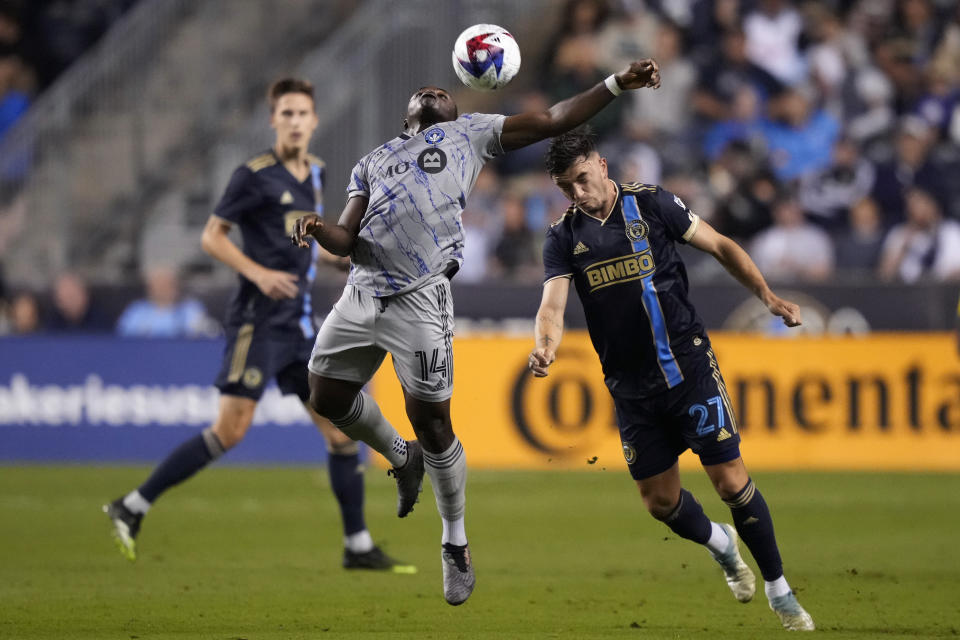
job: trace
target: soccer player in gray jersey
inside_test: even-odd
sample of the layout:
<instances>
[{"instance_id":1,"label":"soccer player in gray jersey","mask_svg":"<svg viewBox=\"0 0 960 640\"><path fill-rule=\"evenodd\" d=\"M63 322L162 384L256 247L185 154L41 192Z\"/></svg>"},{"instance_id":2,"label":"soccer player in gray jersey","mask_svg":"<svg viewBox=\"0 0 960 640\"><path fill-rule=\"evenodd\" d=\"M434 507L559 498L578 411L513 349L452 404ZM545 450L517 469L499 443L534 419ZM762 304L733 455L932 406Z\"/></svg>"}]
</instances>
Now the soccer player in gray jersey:
<instances>
[{"instance_id":1,"label":"soccer player in gray jersey","mask_svg":"<svg viewBox=\"0 0 960 640\"><path fill-rule=\"evenodd\" d=\"M624 90L660 86L659 69L653 59L636 62L586 91L542 111L511 115L459 114L450 93L433 86L420 88L408 101L404 132L362 157L353 170L347 190L347 202L337 224L326 224L315 213L298 219L292 241L305 249L311 236L333 254L352 258L351 274L342 296L319 330L309 365L312 407L353 439L364 441L390 461L398 488L398 516L405 517L417 502L425 470L430 476L443 526L441 554L445 600L453 606L464 603L473 590L475 578L464 525L466 466L464 451L451 426L453 308L449 282L462 263L464 239L460 213L484 163L498 155L571 130L597 113ZM406 442L385 419L373 398L362 390L390 352L417 440Z\"/></svg>"}]
</instances>

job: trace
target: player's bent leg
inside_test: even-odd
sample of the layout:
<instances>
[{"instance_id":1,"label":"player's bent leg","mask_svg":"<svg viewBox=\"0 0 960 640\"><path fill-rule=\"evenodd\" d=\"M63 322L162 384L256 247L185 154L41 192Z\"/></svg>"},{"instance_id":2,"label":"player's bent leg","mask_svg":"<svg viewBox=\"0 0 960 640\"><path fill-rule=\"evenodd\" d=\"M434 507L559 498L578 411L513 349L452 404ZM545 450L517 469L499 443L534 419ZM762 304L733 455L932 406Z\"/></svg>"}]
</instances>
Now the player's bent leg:
<instances>
[{"instance_id":1,"label":"player's bent leg","mask_svg":"<svg viewBox=\"0 0 960 640\"><path fill-rule=\"evenodd\" d=\"M636 480L647 510L657 519L662 521L679 536L704 545L724 570L727 583L737 600L746 603L753 597L755 590L755 578L740 556L735 532L732 527L712 522L705 515L700 504L691 493L681 487L678 464L674 463L669 469L658 474Z\"/></svg>"},{"instance_id":2,"label":"player's bent leg","mask_svg":"<svg viewBox=\"0 0 960 640\"><path fill-rule=\"evenodd\" d=\"M328 471L332 489L340 508L344 535L344 551L342 564L345 569L383 570L398 573L416 573L416 567L399 561L391 557L375 544L365 522L364 513L364 476L357 442L345 435L330 422L307 406L311 418L324 437L328 453Z\"/></svg>"},{"instance_id":3,"label":"player's bent leg","mask_svg":"<svg viewBox=\"0 0 960 640\"><path fill-rule=\"evenodd\" d=\"M183 443L166 457L139 488L102 507L113 525L113 535L122 554L132 562L136 557L135 539L138 533L144 516L159 496L168 489L189 478L242 440L252 421L256 405L256 400L235 396L221 395L218 416L214 424Z\"/></svg>"},{"instance_id":4,"label":"player's bent leg","mask_svg":"<svg viewBox=\"0 0 960 640\"><path fill-rule=\"evenodd\" d=\"M416 398L404 389L407 414L423 447L424 466L431 479L438 509L443 523L441 558L442 563L444 595L447 602L452 605L460 605L468 599L475 587L475 575L464 526L465 502L465 488L467 472L465 453L459 440L454 433L450 418L450 399L435 402Z\"/></svg>"},{"instance_id":5,"label":"player's bent leg","mask_svg":"<svg viewBox=\"0 0 960 640\"><path fill-rule=\"evenodd\" d=\"M388 473L395 476L398 488L398 517L404 517L413 509L422 487L423 466L419 444L415 440L407 443L384 417L374 399L362 390L362 384L321 376L311 371L309 377L311 408L322 416L329 418L333 425L350 438L365 442L387 459L393 467Z\"/></svg>"},{"instance_id":6,"label":"player's bent leg","mask_svg":"<svg viewBox=\"0 0 960 640\"><path fill-rule=\"evenodd\" d=\"M741 457L726 462L703 466L718 493L730 509L738 533L751 552L759 567L765 583L765 592L771 607L780 619L784 627L791 630L814 630L814 625L811 617L799 604L784 576L781 557L776 541L771 514L763 497L750 478Z\"/></svg>"}]
</instances>

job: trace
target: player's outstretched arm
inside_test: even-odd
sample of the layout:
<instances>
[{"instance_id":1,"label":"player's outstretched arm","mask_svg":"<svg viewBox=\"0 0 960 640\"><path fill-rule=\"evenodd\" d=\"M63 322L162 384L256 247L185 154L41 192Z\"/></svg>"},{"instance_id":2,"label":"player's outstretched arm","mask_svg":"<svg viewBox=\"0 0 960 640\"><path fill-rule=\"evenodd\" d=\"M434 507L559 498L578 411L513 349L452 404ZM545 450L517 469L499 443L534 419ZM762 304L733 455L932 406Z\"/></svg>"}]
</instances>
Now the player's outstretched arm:
<instances>
[{"instance_id":1,"label":"player's outstretched arm","mask_svg":"<svg viewBox=\"0 0 960 640\"><path fill-rule=\"evenodd\" d=\"M658 64L652 59L645 59L634 63L605 81L598 83L590 89L558 103L543 112L528 112L510 116L505 119L500 139L501 145L505 151L517 149L550 137L556 136L573 129L592 117L613 100L621 91L643 88L658 88L660 84L660 76Z\"/></svg>"},{"instance_id":2,"label":"player's outstretched arm","mask_svg":"<svg viewBox=\"0 0 960 640\"><path fill-rule=\"evenodd\" d=\"M299 293L298 275L268 268L254 261L232 242L228 236L231 225L224 219L212 214L207 222L201 236L201 244L204 251L233 269L255 284L265 295L273 299L284 299L295 298Z\"/></svg>"},{"instance_id":3,"label":"player's outstretched arm","mask_svg":"<svg viewBox=\"0 0 960 640\"><path fill-rule=\"evenodd\" d=\"M367 208L369 200L366 196L354 196L348 200L337 224L328 226L317 214L310 214L297 219L291 239L293 243L302 248L309 248L308 237L313 237L324 249L337 256L345 257L351 254L355 245L359 232L363 216Z\"/></svg>"},{"instance_id":4,"label":"player's outstretched arm","mask_svg":"<svg viewBox=\"0 0 960 640\"><path fill-rule=\"evenodd\" d=\"M544 377L548 375L547 369L556 360L556 352L561 340L563 332L563 318L569 290L570 280L565 277L558 277L545 283L540 306L535 320L535 347L528 358L528 367L533 373L535 377Z\"/></svg>"},{"instance_id":5,"label":"player's outstretched arm","mask_svg":"<svg viewBox=\"0 0 960 640\"><path fill-rule=\"evenodd\" d=\"M701 218L689 244L712 255L732 275L759 298L773 315L781 317L786 326L793 327L802 324L799 306L774 294L768 285L759 269L747 253L738 244L728 237L718 232Z\"/></svg>"}]
</instances>

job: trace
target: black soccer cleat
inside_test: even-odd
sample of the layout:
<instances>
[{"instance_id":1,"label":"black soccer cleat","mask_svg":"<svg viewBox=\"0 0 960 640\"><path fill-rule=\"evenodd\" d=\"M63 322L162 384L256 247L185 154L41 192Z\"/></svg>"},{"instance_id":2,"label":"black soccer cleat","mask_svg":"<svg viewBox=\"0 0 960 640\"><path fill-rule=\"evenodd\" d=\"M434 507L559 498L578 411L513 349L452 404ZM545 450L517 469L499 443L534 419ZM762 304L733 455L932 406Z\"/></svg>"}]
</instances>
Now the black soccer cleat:
<instances>
[{"instance_id":1,"label":"black soccer cleat","mask_svg":"<svg viewBox=\"0 0 960 640\"><path fill-rule=\"evenodd\" d=\"M102 510L111 520L113 527L113 536L122 555L132 562L136 560L136 551L135 538L139 531L143 515L132 512L123 504L123 498L121 497L108 504L102 506Z\"/></svg>"},{"instance_id":2,"label":"black soccer cleat","mask_svg":"<svg viewBox=\"0 0 960 640\"><path fill-rule=\"evenodd\" d=\"M352 552L348 549L344 549L343 564L344 569L376 570L407 574L413 574L417 572L416 566L402 563L386 554L379 547L375 546L369 551L361 553Z\"/></svg>"},{"instance_id":3,"label":"black soccer cleat","mask_svg":"<svg viewBox=\"0 0 960 640\"><path fill-rule=\"evenodd\" d=\"M418 440L407 441L407 461L403 466L390 469L387 473L395 477L397 486L398 496L397 516L403 518L413 510L414 504L418 502L420 492L422 492L423 477L425 472L422 448Z\"/></svg>"}]
</instances>

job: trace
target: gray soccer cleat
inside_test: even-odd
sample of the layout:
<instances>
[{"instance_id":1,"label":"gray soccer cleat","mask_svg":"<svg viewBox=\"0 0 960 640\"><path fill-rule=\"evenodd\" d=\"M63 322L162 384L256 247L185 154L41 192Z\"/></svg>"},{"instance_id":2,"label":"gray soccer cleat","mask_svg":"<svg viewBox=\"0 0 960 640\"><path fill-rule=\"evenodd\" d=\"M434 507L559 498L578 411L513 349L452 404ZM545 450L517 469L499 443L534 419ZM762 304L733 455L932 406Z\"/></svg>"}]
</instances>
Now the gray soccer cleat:
<instances>
[{"instance_id":1,"label":"gray soccer cleat","mask_svg":"<svg viewBox=\"0 0 960 640\"><path fill-rule=\"evenodd\" d=\"M770 607L777 615L785 629L793 631L811 631L815 630L815 626L811 616L807 613L799 603L794 593L791 591L783 596L771 598L769 603Z\"/></svg>"},{"instance_id":2,"label":"gray soccer cleat","mask_svg":"<svg viewBox=\"0 0 960 640\"><path fill-rule=\"evenodd\" d=\"M471 594L475 585L475 576L468 544L461 546L443 543L441 556L443 572L444 597L450 605L456 606L465 602Z\"/></svg>"},{"instance_id":3,"label":"gray soccer cleat","mask_svg":"<svg viewBox=\"0 0 960 640\"><path fill-rule=\"evenodd\" d=\"M422 448L418 440L407 441L407 461L403 466L390 469L387 473L395 477L397 486L398 496L397 514L401 519L412 511L415 503L419 501L419 494L422 490L423 478L425 469L424 465Z\"/></svg>"},{"instance_id":4,"label":"gray soccer cleat","mask_svg":"<svg viewBox=\"0 0 960 640\"><path fill-rule=\"evenodd\" d=\"M728 524L720 524L730 539L730 544L724 554L711 554L724 571L726 582L738 601L744 603L748 602L753 598L756 588L756 578L751 569L746 565L741 556L738 544L738 536L734 527Z\"/></svg>"}]
</instances>

